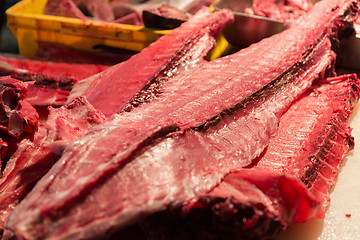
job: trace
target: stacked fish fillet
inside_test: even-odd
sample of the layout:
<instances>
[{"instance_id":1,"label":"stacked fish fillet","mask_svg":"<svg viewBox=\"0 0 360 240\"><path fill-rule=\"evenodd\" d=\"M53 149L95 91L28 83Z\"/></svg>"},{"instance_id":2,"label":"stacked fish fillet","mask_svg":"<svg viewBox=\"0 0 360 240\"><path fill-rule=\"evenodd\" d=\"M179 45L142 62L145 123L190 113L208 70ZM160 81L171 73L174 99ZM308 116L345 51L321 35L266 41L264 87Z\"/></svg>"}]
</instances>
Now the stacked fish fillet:
<instances>
[{"instance_id":1,"label":"stacked fish fillet","mask_svg":"<svg viewBox=\"0 0 360 240\"><path fill-rule=\"evenodd\" d=\"M342 160L353 147L354 142L346 122L359 96L360 83L354 74L336 77L332 68L336 56L331 46L357 16L359 2L351 0L325 0L318 3L291 28L231 55L209 62L202 59L214 45L216 35L234 18L230 10L211 13L206 9L201 10L187 22L128 60L75 83L65 105L60 108L51 108L47 122L34 133L34 141L22 140L17 151L7 162L0 184L3 227L3 239L71 239L128 238L177 239L271 239L290 224L323 217L329 202L329 192L336 180ZM32 144L33 151L26 151L22 144Z\"/></svg>"}]
</instances>

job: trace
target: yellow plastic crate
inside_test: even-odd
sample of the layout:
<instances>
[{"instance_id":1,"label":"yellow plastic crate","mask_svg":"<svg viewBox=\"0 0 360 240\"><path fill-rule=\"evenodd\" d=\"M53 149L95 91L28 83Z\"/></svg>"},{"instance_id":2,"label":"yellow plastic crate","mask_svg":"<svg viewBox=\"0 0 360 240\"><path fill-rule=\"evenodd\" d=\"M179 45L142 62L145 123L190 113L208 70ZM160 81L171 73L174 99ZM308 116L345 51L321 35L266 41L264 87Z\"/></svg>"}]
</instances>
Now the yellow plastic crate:
<instances>
[{"instance_id":1,"label":"yellow plastic crate","mask_svg":"<svg viewBox=\"0 0 360 240\"><path fill-rule=\"evenodd\" d=\"M62 44L68 46L87 51L95 51L97 46L101 46L112 47L136 51L140 51L145 47L156 40L162 35L169 33L171 30L159 30L138 26L105 22L90 20L84 20L47 15L42 14L45 5L47 0L23 0L6 11L9 27L17 38L20 54L30 57L34 55L38 47L38 42L46 42Z\"/></svg>"},{"instance_id":2,"label":"yellow plastic crate","mask_svg":"<svg viewBox=\"0 0 360 240\"><path fill-rule=\"evenodd\" d=\"M172 30L161 30L131 25L80 19L46 15L42 13L47 0L23 0L7 10L6 12L9 27L17 38L20 54L29 57L33 56L36 52L38 48L38 42L46 42L55 43L87 51L97 51L101 46L118 48L135 51L140 51L163 35L168 33ZM214 59L222 55L228 46L228 44L224 37L220 35L217 40L217 46L208 56L209 59ZM214 10L213 6L210 6L210 10Z\"/></svg>"}]
</instances>

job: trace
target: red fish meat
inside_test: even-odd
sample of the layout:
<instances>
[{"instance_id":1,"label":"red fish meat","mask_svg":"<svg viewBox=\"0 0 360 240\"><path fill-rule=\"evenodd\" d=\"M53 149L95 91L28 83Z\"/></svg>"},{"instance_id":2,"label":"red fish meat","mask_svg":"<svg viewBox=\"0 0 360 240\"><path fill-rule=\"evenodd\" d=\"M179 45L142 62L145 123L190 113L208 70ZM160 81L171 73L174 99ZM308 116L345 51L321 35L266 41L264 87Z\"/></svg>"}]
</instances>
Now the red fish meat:
<instances>
[{"instance_id":1,"label":"red fish meat","mask_svg":"<svg viewBox=\"0 0 360 240\"><path fill-rule=\"evenodd\" d=\"M181 74L162 85L161 90L150 103L140 105L137 109L117 115L93 129L85 136L66 148L62 157L58 162L14 211L7 226L17 237L38 238L56 238L69 237L96 238L133 223L150 214L170 206L190 199L196 195L211 189L230 171L248 164L265 148L271 135L276 129L278 119L294 100L310 86L313 80L325 71L334 58L329 38L336 37L346 21L351 21L357 11L355 1L330 1L318 4L297 26L237 53L208 63L204 62L194 70ZM242 141L253 140L246 145L241 144L235 145L239 136L246 136ZM318 26L313 29L307 28L310 23ZM282 86L290 93L281 92ZM242 127L237 126L236 121L243 123Z\"/></svg>"}]
</instances>

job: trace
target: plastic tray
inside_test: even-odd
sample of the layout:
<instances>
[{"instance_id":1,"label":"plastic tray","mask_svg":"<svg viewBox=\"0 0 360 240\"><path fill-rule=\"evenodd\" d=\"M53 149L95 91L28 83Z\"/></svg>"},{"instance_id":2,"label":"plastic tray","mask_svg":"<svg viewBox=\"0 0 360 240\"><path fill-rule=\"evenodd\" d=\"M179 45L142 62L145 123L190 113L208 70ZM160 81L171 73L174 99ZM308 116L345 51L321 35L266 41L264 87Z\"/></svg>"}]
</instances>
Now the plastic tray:
<instances>
[{"instance_id":1,"label":"plastic tray","mask_svg":"<svg viewBox=\"0 0 360 240\"><path fill-rule=\"evenodd\" d=\"M169 33L171 30L159 30L138 26L105 22L90 20L84 20L47 15L42 14L45 5L47 0L23 0L6 11L9 27L17 38L20 54L30 57L34 55L38 47L38 42L46 42L62 44L68 46L87 51L95 51L104 47L112 47L134 51L140 51L151 43L158 39L162 35Z\"/></svg>"}]
</instances>

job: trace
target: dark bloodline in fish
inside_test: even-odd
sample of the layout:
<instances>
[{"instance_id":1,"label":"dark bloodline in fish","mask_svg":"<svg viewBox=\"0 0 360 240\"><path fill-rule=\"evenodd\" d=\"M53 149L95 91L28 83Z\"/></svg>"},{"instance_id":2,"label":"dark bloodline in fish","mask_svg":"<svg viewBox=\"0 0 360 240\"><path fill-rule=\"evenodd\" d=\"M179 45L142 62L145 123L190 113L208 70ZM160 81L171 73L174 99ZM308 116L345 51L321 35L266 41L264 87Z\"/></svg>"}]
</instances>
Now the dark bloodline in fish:
<instances>
[{"instance_id":1,"label":"dark bloodline in fish","mask_svg":"<svg viewBox=\"0 0 360 240\"><path fill-rule=\"evenodd\" d=\"M145 222L131 227L151 239L163 240L172 239L176 240L187 239L207 239L220 240L224 239L235 240L243 239L260 240L274 239L278 233L287 227L292 216L296 213L311 215L317 208L318 203L311 194L309 194L302 182L295 178L287 175L274 173L257 169L242 169L226 176L218 186L205 195L198 196L198 198L186 203L182 207L173 209L168 209L150 216ZM286 200L286 198L292 200L292 202Z\"/></svg>"},{"instance_id":2,"label":"dark bloodline in fish","mask_svg":"<svg viewBox=\"0 0 360 240\"><path fill-rule=\"evenodd\" d=\"M56 145L56 141L52 144L53 140L59 140L64 145L81 135L86 133L82 128L85 121L87 125L98 124L106 119L104 116L90 105L85 98L79 97L66 105L66 111L60 112L56 112L61 109L51 109L49 118L52 122L47 121L48 129L47 140L33 146L34 150L42 153L35 156L28 154L23 154L21 160L30 163L35 166L39 163L46 160L47 156L59 156L55 153L45 154L49 151L48 145ZM202 24L204 28L198 27L197 24L188 25L197 32L201 31L201 34L196 35L190 34L180 34L185 44L180 50L176 50L177 54L172 58L167 59L168 64L173 64L172 69L187 61L196 59L194 57L202 57L201 55L207 52L214 42L213 38L222 27L233 19L229 11L224 11L220 14L213 14L204 10L201 16L196 21L203 19ZM2 217L3 222L0 226L0 230L4 227L3 225L9 213L16 204L21 200L36 181L46 172L44 168L37 170L33 168L36 177L25 182L18 186L15 177L2 183L3 188L9 187L18 193L5 200L10 203L6 209L6 213ZM41 74L33 78L37 80L37 84L49 84L53 87L68 85L69 83L73 84L73 80L63 78L60 80L55 78L56 83L43 78ZM170 126L157 129L149 138L144 140L143 145L147 145L154 138L161 138L169 132L176 131L177 126ZM17 169L16 176L20 175L22 171L19 161L15 162ZM67 136L56 135L58 130L63 130L65 134L72 135L70 140ZM58 146L53 148L58 154L63 146ZM51 118L52 114L58 114L59 118ZM182 60L175 66L172 61ZM64 127L55 124L65 122ZM173 35L173 38L178 39L179 34ZM67 122L68 115L70 120L74 120L74 122ZM199 36L203 36L199 41L195 41ZM168 34L168 39L172 39ZM48 161L50 165L53 161ZM73 129L74 126L79 128ZM203 45L199 47L199 43ZM205 38L207 41L202 40ZM51 167L48 165L48 169Z\"/></svg>"},{"instance_id":3,"label":"dark bloodline in fish","mask_svg":"<svg viewBox=\"0 0 360 240\"><path fill-rule=\"evenodd\" d=\"M330 133L326 138L326 140L324 144L316 154L316 156L312 156L308 158L308 161L312 163L312 165L307 167L307 169L304 176L301 177L301 181L309 188L312 186L312 182L318 177L317 173L323 166L326 161L326 156L331 148L333 139L339 132L337 131L344 131L339 129L338 128L337 130L335 125L330 125L327 127L331 128ZM354 137L349 135L348 133L342 133L346 136L347 142L349 146L349 150L352 150L354 146Z\"/></svg>"},{"instance_id":4,"label":"dark bloodline in fish","mask_svg":"<svg viewBox=\"0 0 360 240\"><path fill-rule=\"evenodd\" d=\"M52 55L52 59L49 55L39 59L38 58L34 59L22 58L17 56L7 55L0 55L0 74L8 75L12 75L12 77L22 81L34 81L39 85L49 85L46 87L57 88L61 88L69 91L74 84L81 79L94 75L110 67L93 61L94 56L88 55L82 57L82 52L78 51L71 52L71 50L63 48L59 49ZM71 56L76 60L66 59L67 58L62 59L61 54L66 54ZM54 51L48 47L44 50ZM88 63L85 60L81 61L81 59L89 59ZM76 62L77 57L80 59Z\"/></svg>"},{"instance_id":5,"label":"dark bloodline in fish","mask_svg":"<svg viewBox=\"0 0 360 240\"><path fill-rule=\"evenodd\" d=\"M189 63L190 60L197 62L201 59L193 59L191 52L189 53L189 49L198 49L197 45L206 44L202 42L204 37L208 38L202 31L198 31L179 49L176 55L169 60L169 64L163 67L163 69L158 73L138 92L132 97L121 112L129 112L132 108L137 107L142 104L150 102L153 99L159 96L162 92L161 88L164 83L175 76L179 73L179 68L183 67L182 65L189 67L187 68L195 67L191 62ZM218 21L213 22L211 26L208 26L210 29L219 24L220 20L216 20ZM214 32L209 32L208 35L214 35Z\"/></svg>"},{"instance_id":6,"label":"dark bloodline in fish","mask_svg":"<svg viewBox=\"0 0 360 240\"><path fill-rule=\"evenodd\" d=\"M354 137L349 134L351 133L344 131L344 127L342 126L349 116L348 112L336 114L331 118L327 126L325 131L328 132L328 136L326 137L322 147L312 156L307 160L312 163L307 169L304 176L300 178L308 188L311 188L314 180L318 177L318 171L327 163L327 159L334 156L331 151L336 141L339 137L345 141L349 147L349 151L354 149ZM343 94L343 98L349 102L347 104L349 108L353 108L354 103L359 99L360 85L354 79L353 82L349 84L349 88L353 90ZM357 77L351 76L355 79Z\"/></svg>"},{"instance_id":7,"label":"dark bloodline in fish","mask_svg":"<svg viewBox=\"0 0 360 240\"><path fill-rule=\"evenodd\" d=\"M176 63L165 67L157 74L138 92L132 97L121 112L128 112L142 104L150 102L153 99L159 96L162 92L161 88L163 84L169 80L174 75L176 75L176 69L180 66L188 61L193 56L186 54L185 56L181 53L186 52L187 49L191 49L192 45L194 45L194 40L199 39L199 35L198 31L196 36L195 34L186 44L185 43L175 56L170 59L168 63Z\"/></svg>"},{"instance_id":8,"label":"dark bloodline in fish","mask_svg":"<svg viewBox=\"0 0 360 240\"><path fill-rule=\"evenodd\" d=\"M295 80L304 70L306 65L313 57L313 50L317 49L317 45L321 41L318 41L315 45L310 48L304 55L304 59L302 59L278 77L263 88L256 92L252 95L246 98L241 102L227 109L225 109L219 114L208 120L203 124L197 127L192 127L193 130L198 131L204 132L210 127L216 125L220 121L228 116L230 116L236 112L243 110L248 106L256 102L264 100L268 96L273 94L287 84ZM326 76L330 76L334 75L333 67L326 70L328 71L321 74L323 75L318 77L323 78ZM333 64L329 65L333 66Z\"/></svg>"},{"instance_id":9,"label":"dark bloodline in fish","mask_svg":"<svg viewBox=\"0 0 360 240\"><path fill-rule=\"evenodd\" d=\"M318 154L309 160L309 164L305 173L305 176L300 178L307 186L310 190L312 192L319 195L319 199L323 200L322 201L323 209L322 215L329 205L330 200L329 193L336 181L340 166L347 152L353 149L353 138L350 134L348 129L348 133L343 129L336 129L336 126L331 133L330 137L325 144L324 148L320 149ZM343 144L348 146L342 148L342 152L336 149L337 145L341 141L345 142ZM329 171L333 171L333 175L328 175Z\"/></svg>"},{"instance_id":10,"label":"dark bloodline in fish","mask_svg":"<svg viewBox=\"0 0 360 240\"><path fill-rule=\"evenodd\" d=\"M107 174L100 175L92 178L92 182L87 184L86 188L81 190L81 194L78 196L72 199L67 199L66 201L66 205L62 206L61 211L55 211L54 208L51 210L49 209L42 212L47 215L50 219L55 218L57 218L61 216L66 216L68 212L70 215L73 210L72 211L71 207L75 200L77 204L80 204L86 202L89 198L85 197L90 195L88 194L93 194L97 189L91 185L95 184L98 185L96 184L102 185L102 184L111 180L114 173L120 173L123 171L117 171L123 165L123 162L119 163L117 164L119 164L117 168L113 168L112 163L110 167L110 168L103 169ZM132 151L131 155L129 159L131 160L137 156L138 154L142 153L142 150L145 150L146 147L144 147L144 142L141 142L139 147ZM307 76L306 82L307 84L310 79L309 78L313 79L313 75L310 74L311 77ZM325 50L326 52L328 45L325 44L321 46L326 49ZM330 60L327 57L326 62L327 64L323 66L325 68ZM316 62L320 60L318 55L314 61ZM312 64L315 64L310 61L309 66L310 64L309 68L311 68ZM157 141L155 142L163 140L159 138L154 140ZM324 55L320 54L324 49L321 49L320 53L317 53L322 56ZM305 76L309 71L301 70L305 72ZM128 159L124 159L124 163L128 162ZM261 105L261 103L257 102L256 101L256 105ZM194 133L187 133L187 135L191 135ZM183 137L179 136L177 136L181 139ZM143 175L147 175L147 173L144 173ZM131 161L131 164L134 162L135 161ZM140 173L139 174L140 177L142 174ZM56 180L56 177L52 178ZM119 220L121 225L122 222ZM153 147L149 145L148 147ZM140 150L141 152L139 152L139 148ZM130 164L126 165L126 166L130 165ZM300 79L304 80L303 78ZM303 81L298 80L301 82ZM325 43L327 43L326 40ZM324 58L321 59L324 60ZM156 156L153 157L156 158ZM80 191L80 189L77 190ZM287 80L286 78L285 81ZM136 210L135 213L136 215Z\"/></svg>"},{"instance_id":11,"label":"dark bloodline in fish","mask_svg":"<svg viewBox=\"0 0 360 240\"><path fill-rule=\"evenodd\" d=\"M295 135L291 132L299 130L293 126L299 125L300 129L307 124L312 126L315 122L325 124L324 134L314 138L312 132L306 131L307 138L311 139L310 145L320 145L315 155L310 175L308 171L304 172L306 180L309 184L307 188L296 174L291 173L291 165L283 173L268 165L266 169L255 167L251 169L243 169L227 175L218 186L206 194L200 196L179 208L170 208L149 217L145 222L146 234L156 239L266 239L273 238L290 224L302 222L309 219L321 217L327 205L327 198L317 196L315 191L324 191L324 187L317 190L316 183L309 183L317 178L322 178L320 170L323 164L329 164L330 158L334 157L338 159L338 164L342 163L342 158L353 146L352 138L349 134L346 122L353 107L359 98L360 82L355 75L347 75L339 77L329 78L328 81L341 81L333 86L329 82L325 83L325 87L309 96L307 91L301 99L290 108L291 118L287 115L285 120L279 121L295 123L292 127L280 124L281 131L287 135L273 138L280 139L281 149L279 155L272 158L280 160L273 164L281 163L281 153L297 149L291 139ZM311 115L311 121L300 121L300 125L295 120L307 110L296 108L301 105L310 112L316 112L320 110L325 110L326 122L316 114ZM310 156L313 152L313 148L306 149L308 142L301 140L295 142ZM293 162L295 158L303 158L299 161L307 162L303 159L304 153L299 157L295 152L292 156L285 155L284 161ZM337 175L337 171L331 171L331 176L324 176L333 184ZM334 148L334 143L338 143L345 148ZM330 103L325 106L321 103L326 99ZM281 143L287 141L291 142L288 147ZM325 189L324 195L329 193L330 189ZM317 132L319 126L311 128ZM321 141L323 135L327 140ZM341 138L333 138L337 135ZM312 103L318 102L317 106Z\"/></svg>"},{"instance_id":12,"label":"dark bloodline in fish","mask_svg":"<svg viewBox=\"0 0 360 240\"><path fill-rule=\"evenodd\" d=\"M35 85L45 86L49 88L57 89L61 89L65 90L70 91L74 85L76 81L72 78L66 77L61 77L47 76L41 73L36 73L29 71L25 70L25 71L14 70L11 74L12 77L19 80L27 82L28 81L35 81L34 84Z\"/></svg>"},{"instance_id":13,"label":"dark bloodline in fish","mask_svg":"<svg viewBox=\"0 0 360 240\"><path fill-rule=\"evenodd\" d=\"M305 98L294 104L293 108L284 115L280 124L280 128L278 132L270 142L267 150L257 164L259 168L292 175L301 180L317 198L321 201L322 207L318 212L318 216L322 217L329 203L329 193L337 178L339 171L340 165L346 155L354 146L354 140L351 134L351 130L347 124L347 120L355 104L359 98L359 94L360 84L355 75L347 75L339 77L329 78L323 86L315 85L311 93L309 91ZM313 110L308 104L314 105ZM287 135L294 136L292 140Z\"/></svg>"},{"instance_id":14,"label":"dark bloodline in fish","mask_svg":"<svg viewBox=\"0 0 360 240\"><path fill-rule=\"evenodd\" d=\"M120 112L127 106L127 111L132 110L133 106L128 104L130 100L134 102L133 96L145 87L144 96L147 102L152 98L151 93L145 91L149 82L157 81L156 77L167 76L158 81L168 80L170 75L166 76L165 72L172 74L171 78L178 73L176 69L180 64L185 66L193 63L193 61L200 61L213 47L215 43L215 38L226 25L233 21L233 15L230 16L230 10L210 14L209 9L202 9L189 21L185 23L179 28L175 29L169 34L161 37L154 43L126 61L107 70L102 73L81 81L75 85L69 97L68 102L79 96L85 96L93 106L107 117ZM142 100L138 96L139 102L133 104L137 107ZM165 48L166 45L171 47ZM180 61L179 63L173 60Z\"/></svg>"},{"instance_id":15,"label":"dark bloodline in fish","mask_svg":"<svg viewBox=\"0 0 360 240\"><path fill-rule=\"evenodd\" d=\"M210 48L214 42L213 35L228 22L232 21L232 16L229 11L222 15L216 14L212 15L207 11L203 11L202 19L206 19L203 24L206 28L197 27L197 24L190 25L191 29L196 29L202 33L197 35L189 34L186 36L180 34L185 41L185 45L180 50L176 49L177 53L175 57L167 59L169 65L173 64L173 68L178 67L171 62L183 59L178 65L190 60L194 55L198 57ZM59 114L60 119L50 119L56 122L65 121L68 113L70 118L78 117L89 125L94 124L98 124L106 118L92 107L85 98L78 97L66 106L68 111L63 112ZM22 155L21 161L30 163L35 166L39 163L45 161L45 157L58 156L54 153L46 154L48 150L48 146L52 144L52 140L57 140L58 135L53 135L60 129L58 124L57 126L48 126L48 133L47 140L33 146L34 150L43 153L36 156L29 154ZM19 185L10 185L18 179L15 177L2 183L5 189L9 185L18 193L5 200L12 203L8 204L7 213L23 198L34 182L46 172L44 168L37 171L34 167L34 178ZM34 86L47 85L46 87L72 87L74 81L69 78L45 78L43 74L29 74L33 72L25 71L16 71L20 74L17 77L23 80L37 80ZM150 144L151 138L161 138L169 132L175 131L176 126L170 126L157 129L149 138L144 140L143 145ZM65 124L64 132L68 134L72 134L72 139L61 139L65 146L66 141L70 142L80 134L86 134L79 128L74 130L71 123L68 125ZM193 40L200 36L211 42L197 41ZM17 176L23 172L22 169L16 169ZM15 167L22 168L18 160ZM50 115L55 112L60 109L52 109ZM2 216L4 222L8 215L6 214ZM199 43L204 45L199 47ZM67 125L71 127L66 129ZM57 152L62 146L56 150ZM76 112L80 110L81 112Z\"/></svg>"}]
</instances>

